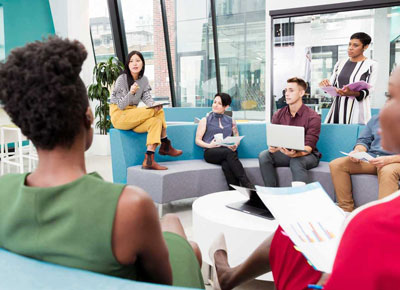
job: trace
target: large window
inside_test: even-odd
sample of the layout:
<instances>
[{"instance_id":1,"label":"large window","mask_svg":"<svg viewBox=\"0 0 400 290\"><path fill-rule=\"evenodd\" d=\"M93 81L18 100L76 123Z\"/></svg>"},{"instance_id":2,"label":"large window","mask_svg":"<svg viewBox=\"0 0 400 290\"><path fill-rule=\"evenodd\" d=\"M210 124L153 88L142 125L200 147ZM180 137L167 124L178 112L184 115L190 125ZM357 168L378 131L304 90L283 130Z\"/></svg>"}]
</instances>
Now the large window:
<instances>
[{"instance_id":1,"label":"large window","mask_svg":"<svg viewBox=\"0 0 400 290\"><path fill-rule=\"evenodd\" d=\"M5 44L4 27L3 8L0 4L0 61L3 61L5 58Z\"/></svg>"},{"instance_id":2,"label":"large window","mask_svg":"<svg viewBox=\"0 0 400 290\"><path fill-rule=\"evenodd\" d=\"M265 77L264 73L265 69L265 1L255 0L240 1L230 0L216 0L217 25L222 91L230 94L233 98L232 107L233 111L238 112L237 117L249 119L264 119L265 101Z\"/></svg>"},{"instance_id":3,"label":"large window","mask_svg":"<svg viewBox=\"0 0 400 290\"><path fill-rule=\"evenodd\" d=\"M126 52L123 44L126 39L127 51L138 50L143 53L146 63L146 75L150 81L155 99L172 99L171 90L175 95L176 106L189 107L211 106L214 96L220 87L221 91L229 93L233 99L232 108L237 118L252 119L264 119L265 101L265 0L249 0L245 1L231 0L198 0L194 1L180 0L151 1L127 0L119 1L109 1L113 11L115 4L122 15L123 23L118 23L120 17L111 17L115 35L115 50L119 58L123 57ZM96 6L91 16L91 31L97 61L115 53L112 45L112 30L104 31L105 26L109 27L109 18L105 12L109 13L107 7L107 0L89 0ZM161 11L161 6L164 2L163 8L168 20L166 26ZM164 31L168 29L169 41L166 46ZM214 42L214 37L218 39L219 51L215 53L217 46ZM212 17L212 11L216 11L216 18ZM98 28L97 22L105 24ZM111 46L105 47L109 39ZM214 35L215 28L219 33ZM167 55L168 47L171 53ZM215 2L215 7L210 6Z\"/></svg>"},{"instance_id":4,"label":"large window","mask_svg":"<svg viewBox=\"0 0 400 290\"><path fill-rule=\"evenodd\" d=\"M310 90L304 101L317 110L330 107L332 99L318 87L318 83L325 78L329 78L337 61L348 58L347 53L347 47L351 35L356 32L364 32L372 36L372 42L364 55L377 61L379 65L379 72L377 81L371 96L371 103L373 108L380 108L385 101L385 97L389 75L395 64L400 62L400 7L389 7L384 8L357 10L352 11L274 19L273 24L273 95L276 101L283 97L283 91L286 85L286 80L291 77L296 76L304 78L310 84Z\"/></svg>"},{"instance_id":5,"label":"large window","mask_svg":"<svg viewBox=\"0 0 400 290\"><path fill-rule=\"evenodd\" d=\"M141 52L145 59L145 75L148 77L152 91L153 98L157 100L170 100L171 96L170 90L168 69L166 59L166 54L164 37L161 13L160 5L160 1L125 0L121 0L126 40L128 48L128 53L134 50ZM168 16L173 17L173 14Z\"/></svg>"},{"instance_id":6,"label":"large window","mask_svg":"<svg viewBox=\"0 0 400 290\"><path fill-rule=\"evenodd\" d=\"M195 107L210 106L217 91L217 83L215 69L215 65L214 48L212 44L213 34L211 21L210 0L189 1L183 0L176 0L174 5L176 10L176 30L175 39L171 39L171 43L176 43L176 60L175 65L176 69L177 97L178 105L184 107ZM174 23L174 19L168 18L170 31L175 27Z\"/></svg>"},{"instance_id":7,"label":"large window","mask_svg":"<svg viewBox=\"0 0 400 290\"><path fill-rule=\"evenodd\" d=\"M256 119L264 119L265 99L264 71L265 67L265 1L257 0L240 1L226 0L215 1L219 62L219 66L221 85L221 91L228 93L233 97L232 108L237 118ZM210 106L214 96L217 92L216 62L215 58L213 32L211 14L211 1L207 0L191 1L175 0L176 12L177 76L178 103L182 106Z\"/></svg>"},{"instance_id":8,"label":"large window","mask_svg":"<svg viewBox=\"0 0 400 290\"><path fill-rule=\"evenodd\" d=\"M96 62L103 61L107 60L110 57L115 55L112 32L111 27L108 9L107 0L90 0L89 4L90 8L89 10L90 12L90 26L92 41Z\"/></svg>"}]
</instances>

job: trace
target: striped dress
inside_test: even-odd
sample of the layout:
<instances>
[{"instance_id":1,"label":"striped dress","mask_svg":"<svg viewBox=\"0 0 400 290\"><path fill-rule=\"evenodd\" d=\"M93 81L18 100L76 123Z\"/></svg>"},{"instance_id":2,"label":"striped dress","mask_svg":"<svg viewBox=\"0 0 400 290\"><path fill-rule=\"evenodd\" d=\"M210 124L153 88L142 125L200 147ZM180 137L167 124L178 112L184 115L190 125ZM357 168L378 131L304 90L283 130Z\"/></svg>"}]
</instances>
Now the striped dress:
<instances>
[{"instance_id":1,"label":"striped dress","mask_svg":"<svg viewBox=\"0 0 400 290\"><path fill-rule=\"evenodd\" d=\"M371 90L373 90L376 82L378 65L376 61L369 59L357 62L353 62L348 59L338 61L334 67L334 71L331 77L330 82L334 87L341 88L346 85L359 81L364 81L370 84L372 88L359 91L361 95L357 97L339 96L334 97L333 102L325 120L325 123L347 124L366 124L371 117L371 109L370 100Z\"/></svg>"}]
</instances>

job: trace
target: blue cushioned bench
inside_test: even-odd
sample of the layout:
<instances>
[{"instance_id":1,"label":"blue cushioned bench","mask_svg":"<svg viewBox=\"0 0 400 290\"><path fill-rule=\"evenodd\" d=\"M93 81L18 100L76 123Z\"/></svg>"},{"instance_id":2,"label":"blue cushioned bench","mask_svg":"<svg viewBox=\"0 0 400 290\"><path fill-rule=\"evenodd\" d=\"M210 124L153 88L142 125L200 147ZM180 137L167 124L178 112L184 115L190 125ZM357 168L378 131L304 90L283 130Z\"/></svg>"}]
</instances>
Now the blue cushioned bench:
<instances>
[{"instance_id":1,"label":"blue cushioned bench","mask_svg":"<svg viewBox=\"0 0 400 290\"><path fill-rule=\"evenodd\" d=\"M146 283L123 279L87 271L53 264L36 260L12 253L0 248L0 289L5 290L61 290L86 290L90 289L103 290L169 290L186 290L189 288L175 287Z\"/></svg>"},{"instance_id":2,"label":"blue cushioned bench","mask_svg":"<svg viewBox=\"0 0 400 290\"><path fill-rule=\"evenodd\" d=\"M114 129L110 131L113 174L114 182L132 184L143 188L150 194L156 203L162 204L181 199L201 196L209 193L228 189L223 173L220 166L206 163L203 159L203 150L194 143L197 124L184 124L168 126L168 135L176 147L182 149L184 153L177 158L155 154L155 160L170 168L164 171L141 170L141 164L144 158L146 134L138 134L132 131L123 131ZM320 139L317 145L323 156L318 167L310 170L310 181L319 181L334 201L335 197L328 162L336 158L344 156L339 151L348 152L352 150L362 127L358 125L348 125L322 124ZM238 123L239 134L247 136L242 140L238 150L239 156L251 181L255 184L263 185L257 157L260 152L266 149L266 125L262 122L257 123ZM373 175L352 175L354 200L357 207L369 201L377 199L378 188L377 177ZM292 180L289 168L282 167L277 169L280 186L290 186Z\"/></svg>"},{"instance_id":3,"label":"blue cushioned bench","mask_svg":"<svg viewBox=\"0 0 400 290\"><path fill-rule=\"evenodd\" d=\"M208 112L212 111L212 107L187 107L189 108L183 107L167 107L169 108L164 108L165 118L168 123L168 121L181 122L194 122L194 118L198 118L200 119L205 116Z\"/></svg>"}]
</instances>

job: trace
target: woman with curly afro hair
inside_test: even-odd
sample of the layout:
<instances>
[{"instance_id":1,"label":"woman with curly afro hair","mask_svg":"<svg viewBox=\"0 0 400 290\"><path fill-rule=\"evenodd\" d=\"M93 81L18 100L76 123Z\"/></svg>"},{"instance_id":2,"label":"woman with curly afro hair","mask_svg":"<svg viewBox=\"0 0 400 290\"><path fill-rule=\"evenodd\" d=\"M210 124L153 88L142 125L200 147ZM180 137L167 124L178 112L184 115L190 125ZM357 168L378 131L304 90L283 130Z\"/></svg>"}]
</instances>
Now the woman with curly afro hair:
<instances>
[{"instance_id":1,"label":"woman with curly afro hair","mask_svg":"<svg viewBox=\"0 0 400 290\"><path fill-rule=\"evenodd\" d=\"M0 247L16 253L49 262L129 279L137 279L150 282L200 288L204 287L200 271L201 254L196 244L188 242L178 218L173 215L167 216L160 222L152 199L140 188L106 182L96 173L87 174L85 166L84 153L91 145L93 132L92 128L93 118L84 84L79 76L87 52L81 43L54 37L47 40L34 42L12 51L6 62L0 64L0 99L12 120L35 145L39 156L38 167L31 173L7 175L0 177Z\"/></svg>"},{"instance_id":2,"label":"woman with curly afro hair","mask_svg":"<svg viewBox=\"0 0 400 290\"><path fill-rule=\"evenodd\" d=\"M167 136L165 116L161 105L154 106L155 103L151 96L151 89L148 79L144 76L145 66L145 61L142 54L138 51L131 51L127 57L125 64L125 68L121 75L117 78L111 97L110 114L112 124L115 128L123 130L132 130L138 133L142 133L147 132L147 150L145 154L145 158L142 164L142 169L166 170L167 167L159 165L154 159L154 153L158 145L161 144L159 151L159 155L168 155L176 157L182 154L182 150L178 150L172 147L171 143ZM136 106L142 101L150 108Z\"/></svg>"}]
</instances>

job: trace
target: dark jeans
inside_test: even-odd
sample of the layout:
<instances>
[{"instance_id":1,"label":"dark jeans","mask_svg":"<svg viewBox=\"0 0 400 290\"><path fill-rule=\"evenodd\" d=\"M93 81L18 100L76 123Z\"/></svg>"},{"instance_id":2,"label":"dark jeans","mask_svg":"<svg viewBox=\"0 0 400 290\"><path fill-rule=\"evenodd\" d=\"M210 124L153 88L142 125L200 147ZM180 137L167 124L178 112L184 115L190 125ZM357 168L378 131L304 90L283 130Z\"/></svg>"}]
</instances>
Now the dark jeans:
<instances>
[{"instance_id":1,"label":"dark jeans","mask_svg":"<svg viewBox=\"0 0 400 290\"><path fill-rule=\"evenodd\" d=\"M290 167L291 172L293 181L300 181L308 183L308 169L310 169L318 166L319 162L319 158L312 153L301 157L291 158L284 154L279 151L272 153L266 150L260 153L258 158L261 172L264 182L265 186L270 187L277 187L277 175L275 167Z\"/></svg>"},{"instance_id":2,"label":"dark jeans","mask_svg":"<svg viewBox=\"0 0 400 290\"><path fill-rule=\"evenodd\" d=\"M243 166L237 156L237 152L230 149L226 147L218 147L204 150L204 157L205 161L209 163L221 165L223 171L228 184L239 185L246 187L253 187L246 174Z\"/></svg>"}]
</instances>

